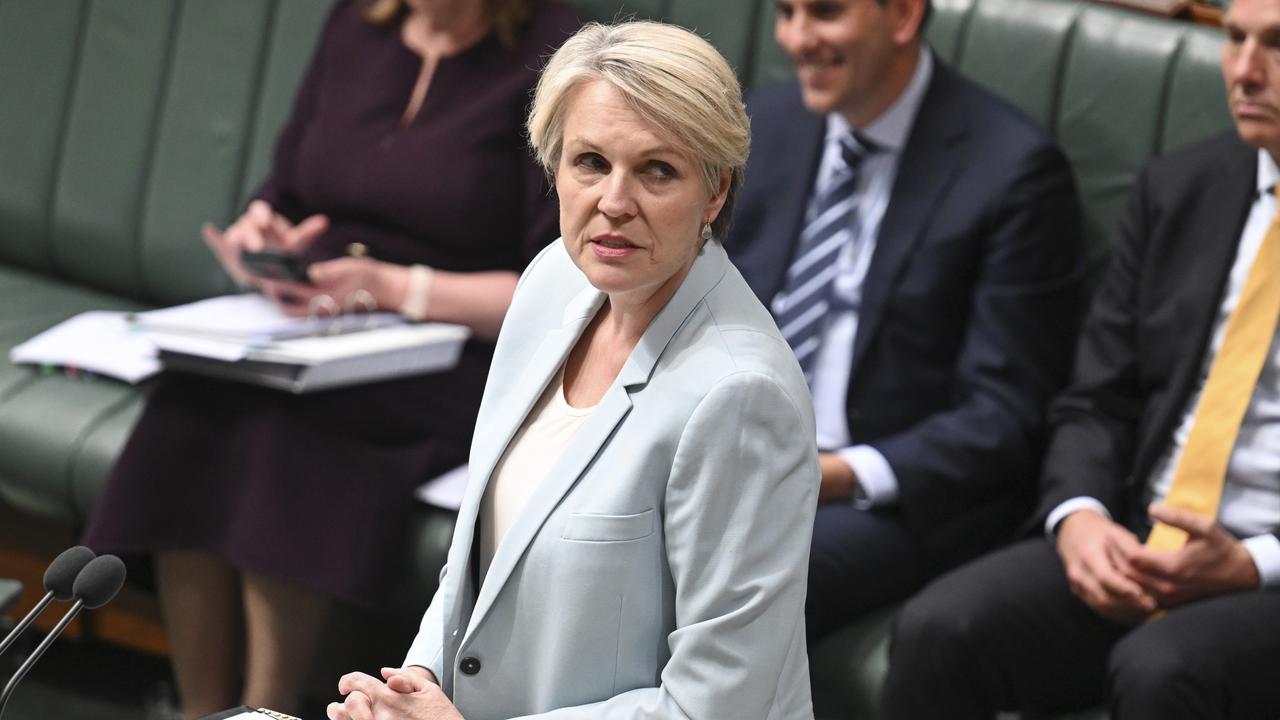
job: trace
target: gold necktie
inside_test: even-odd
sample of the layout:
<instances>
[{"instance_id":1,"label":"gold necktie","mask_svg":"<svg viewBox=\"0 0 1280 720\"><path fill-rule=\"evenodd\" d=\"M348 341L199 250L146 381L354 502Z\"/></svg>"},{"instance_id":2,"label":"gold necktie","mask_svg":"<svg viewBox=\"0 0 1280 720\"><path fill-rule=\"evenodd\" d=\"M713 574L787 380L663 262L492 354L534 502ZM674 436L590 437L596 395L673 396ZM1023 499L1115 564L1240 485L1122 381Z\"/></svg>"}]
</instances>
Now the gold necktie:
<instances>
[{"instance_id":1,"label":"gold necktie","mask_svg":"<svg viewBox=\"0 0 1280 720\"><path fill-rule=\"evenodd\" d=\"M1280 213L1268 230L1247 277L1236 306L1229 316L1222 345L1214 359L1165 503L1207 517L1216 518L1229 461L1241 423L1272 342L1280 310ZM1146 543L1149 548L1168 551L1179 550L1187 540L1186 531L1161 523L1156 523Z\"/></svg>"}]
</instances>

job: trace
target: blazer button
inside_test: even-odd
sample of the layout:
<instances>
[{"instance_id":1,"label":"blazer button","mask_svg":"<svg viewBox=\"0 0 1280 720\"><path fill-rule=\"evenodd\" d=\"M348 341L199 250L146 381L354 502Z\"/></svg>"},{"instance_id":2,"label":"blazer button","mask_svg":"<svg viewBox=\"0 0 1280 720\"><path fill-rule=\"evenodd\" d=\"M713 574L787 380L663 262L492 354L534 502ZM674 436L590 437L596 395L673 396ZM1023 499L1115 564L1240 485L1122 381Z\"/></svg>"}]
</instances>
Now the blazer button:
<instances>
[{"instance_id":1,"label":"blazer button","mask_svg":"<svg viewBox=\"0 0 1280 720\"><path fill-rule=\"evenodd\" d=\"M471 675L475 675L481 670L481 663L476 657L466 657L460 661L459 668L463 674L471 676Z\"/></svg>"}]
</instances>

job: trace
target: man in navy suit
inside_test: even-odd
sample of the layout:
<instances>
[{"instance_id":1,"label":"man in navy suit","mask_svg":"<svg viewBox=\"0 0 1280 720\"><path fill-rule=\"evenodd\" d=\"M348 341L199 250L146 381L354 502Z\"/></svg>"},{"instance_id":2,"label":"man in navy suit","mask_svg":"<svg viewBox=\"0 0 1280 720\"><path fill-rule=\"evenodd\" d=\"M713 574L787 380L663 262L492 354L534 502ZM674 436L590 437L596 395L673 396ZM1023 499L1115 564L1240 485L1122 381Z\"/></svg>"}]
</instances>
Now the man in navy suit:
<instances>
[{"instance_id":1,"label":"man in navy suit","mask_svg":"<svg viewBox=\"0 0 1280 720\"><path fill-rule=\"evenodd\" d=\"M753 149L727 249L758 296L769 306L806 372L815 403L823 485L811 553L807 618L811 640L878 607L903 599L934 575L1008 538L1029 507L1045 429L1045 406L1067 377L1080 312L1084 271L1079 204L1067 163L1058 148L1023 114L942 64L920 38L928 0L778 0L777 39L796 65L798 82L761 90L748 102L753 124Z\"/></svg>"}]
</instances>

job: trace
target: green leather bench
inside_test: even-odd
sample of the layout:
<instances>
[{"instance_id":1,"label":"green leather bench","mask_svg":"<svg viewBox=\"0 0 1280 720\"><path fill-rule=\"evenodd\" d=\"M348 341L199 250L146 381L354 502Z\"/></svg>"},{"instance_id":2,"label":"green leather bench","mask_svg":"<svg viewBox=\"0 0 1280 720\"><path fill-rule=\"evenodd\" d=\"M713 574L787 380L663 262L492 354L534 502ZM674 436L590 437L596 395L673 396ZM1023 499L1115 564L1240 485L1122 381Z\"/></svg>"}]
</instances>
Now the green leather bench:
<instances>
[{"instance_id":1,"label":"green leather bench","mask_svg":"<svg viewBox=\"0 0 1280 720\"><path fill-rule=\"evenodd\" d=\"M0 309L0 502L73 528L82 526L145 400L146 388L39 372L7 363L7 349L67 317L91 309L132 310L194 300L231 289L197 235L201 221L227 222L235 217L267 169L274 140L328 7L325 0L129 0L5 0L0 9ZM1217 63L1221 34L1210 29L1067 0L937 0L927 35L938 55L1023 108L1058 138L1074 165L1085 205L1091 253L1099 266L1133 174L1147 157L1229 126ZM748 86L787 78L791 70L772 40L774 0L570 0L585 19L608 20L630 16L664 19L698 29L720 47ZM832 637L814 651L815 700L820 717L873 717L892 610ZM452 529L452 514L423 506L416 520L416 545L405 553L407 583L391 602L398 615L413 618L431 595Z\"/></svg>"}]
</instances>

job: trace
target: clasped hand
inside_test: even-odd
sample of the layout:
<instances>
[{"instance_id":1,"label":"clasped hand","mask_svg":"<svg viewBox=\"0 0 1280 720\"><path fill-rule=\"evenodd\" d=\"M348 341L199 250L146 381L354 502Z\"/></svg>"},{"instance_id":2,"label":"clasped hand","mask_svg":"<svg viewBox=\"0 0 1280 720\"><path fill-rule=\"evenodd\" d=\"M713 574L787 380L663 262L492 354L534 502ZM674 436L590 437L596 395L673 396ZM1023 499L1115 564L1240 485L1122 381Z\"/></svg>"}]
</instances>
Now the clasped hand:
<instances>
[{"instance_id":1,"label":"clasped hand","mask_svg":"<svg viewBox=\"0 0 1280 720\"><path fill-rule=\"evenodd\" d=\"M308 269L310 284L268 279L252 275L240 263L240 252L270 250L293 254L300 253L329 229L329 219L323 215L313 215L294 225L263 200L254 200L241 217L224 231L206 223L201 230L204 238L227 273L240 284L255 287L290 315L306 315L316 297L327 295L340 305L355 297L362 290L368 293L373 306L386 309L399 307L403 297L404 268L364 257L345 257L311 264ZM344 311L369 310L373 307L339 308Z\"/></svg>"},{"instance_id":2,"label":"clasped hand","mask_svg":"<svg viewBox=\"0 0 1280 720\"><path fill-rule=\"evenodd\" d=\"M1213 520L1162 504L1153 504L1149 509L1150 518L1187 531L1189 541L1174 553L1148 549L1127 529L1092 510L1076 511L1061 522L1057 538L1057 549L1063 561L1072 592L1102 617L1118 622L1131 623L1142 621L1161 608L1172 608L1201 598L1258 588L1260 580L1256 566L1246 547Z\"/></svg>"},{"instance_id":3,"label":"clasped hand","mask_svg":"<svg viewBox=\"0 0 1280 720\"><path fill-rule=\"evenodd\" d=\"M383 681L363 673L349 673L340 679L338 687L345 700L341 703L331 703L327 709L328 720L463 720L462 716L437 684L429 671L420 667L413 666L404 668L382 668Z\"/></svg>"}]
</instances>

